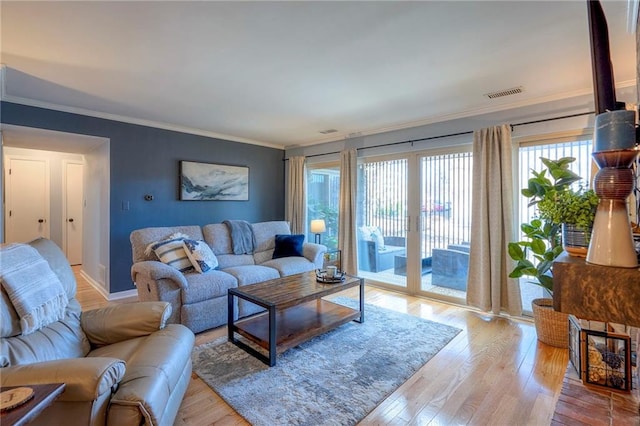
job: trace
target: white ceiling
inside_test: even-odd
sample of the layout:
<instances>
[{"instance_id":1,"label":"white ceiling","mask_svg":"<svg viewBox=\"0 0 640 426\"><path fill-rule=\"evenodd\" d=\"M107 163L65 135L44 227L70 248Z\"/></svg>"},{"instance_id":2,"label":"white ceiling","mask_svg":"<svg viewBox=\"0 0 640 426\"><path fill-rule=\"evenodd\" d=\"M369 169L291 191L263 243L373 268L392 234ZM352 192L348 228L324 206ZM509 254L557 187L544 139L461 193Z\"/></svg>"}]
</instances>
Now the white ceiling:
<instances>
[{"instance_id":1,"label":"white ceiling","mask_svg":"<svg viewBox=\"0 0 640 426\"><path fill-rule=\"evenodd\" d=\"M284 147L304 145L491 112L584 94L593 91L586 1L358 2L299 1L295 2L55 2L1 1L1 61L5 66L5 100L85 113L255 143ZM627 31L627 1L603 1L608 22L612 59L617 85L635 85L636 72L635 36ZM522 85L524 93L491 100L484 94ZM337 132L325 136L318 131L337 128Z\"/></svg>"}]
</instances>

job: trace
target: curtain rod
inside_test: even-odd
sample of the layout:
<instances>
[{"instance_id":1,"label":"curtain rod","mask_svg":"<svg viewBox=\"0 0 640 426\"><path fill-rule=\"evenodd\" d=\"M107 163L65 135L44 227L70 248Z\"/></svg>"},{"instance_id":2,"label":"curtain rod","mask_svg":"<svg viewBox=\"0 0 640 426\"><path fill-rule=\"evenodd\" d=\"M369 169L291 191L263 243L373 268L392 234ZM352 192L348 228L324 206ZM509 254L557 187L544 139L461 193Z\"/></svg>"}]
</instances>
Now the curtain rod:
<instances>
[{"instance_id":1,"label":"curtain rod","mask_svg":"<svg viewBox=\"0 0 640 426\"><path fill-rule=\"evenodd\" d=\"M382 147L419 142L424 141L470 134L473 134L473 131L465 131L456 133L422 138L381 144L358 148L356 148L357 151ZM595 111L588 111L590 112L579 113L543 119L519 123L513 124L510 125L513 132L514 127L533 124L571 118L587 115L595 114ZM327 155L338 154L341 152L339 151L308 155L304 157L309 158ZM286 161L290 158L284 158L283 161Z\"/></svg>"}]
</instances>

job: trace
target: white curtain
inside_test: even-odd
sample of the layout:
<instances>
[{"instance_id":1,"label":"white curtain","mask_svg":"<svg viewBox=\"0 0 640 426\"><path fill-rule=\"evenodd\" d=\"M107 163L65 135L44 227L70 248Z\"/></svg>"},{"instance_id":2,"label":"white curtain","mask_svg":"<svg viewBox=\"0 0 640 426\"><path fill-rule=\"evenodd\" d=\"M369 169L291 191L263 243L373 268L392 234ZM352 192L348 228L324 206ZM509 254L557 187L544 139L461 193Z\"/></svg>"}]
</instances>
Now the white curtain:
<instances>
[{"instance_id":1,"label":"white curtain","mask_svg":"<svg viewBox=\"0 0 640 426\"><path fill-rule=\"evenodd\" d=\"M491 311L496 314L503 312L520 316L522 312L519 286L517 281L507 277L513 265L508 255L507 248L509 242L514 239L513 211L512 148L511 131L509 124L480 130L474 132L473 153L473 198L471 227L472 231L467 298L467 303L485 311Z\"/></svg>"},{"instance_id":2,"label":"white curtain","mask_svg":"<svg viewBox=\"0 0 640 426\"><path fill-rule=\"evenodd\" d=\"M357 181L357 151L354 149L340 152L340 188L339 211L339 226L338 245L341 250L341 261L343 270L348 273L353 275L357 274L356 232L356 203Z\"/></svg>"},{"instance_id":3,"label":"white curtain","mask_svg":"<svg viewBox=\"0 0 640 426\"><path fill-rule=\"evenodd\" d=\"M301 156L297 156L289 158L288 178L286 202L286 220L289 221L292 233L297 234L305 234L306 212L306 200L305 177L305 157Z\"/></svg>"}]
</instances>

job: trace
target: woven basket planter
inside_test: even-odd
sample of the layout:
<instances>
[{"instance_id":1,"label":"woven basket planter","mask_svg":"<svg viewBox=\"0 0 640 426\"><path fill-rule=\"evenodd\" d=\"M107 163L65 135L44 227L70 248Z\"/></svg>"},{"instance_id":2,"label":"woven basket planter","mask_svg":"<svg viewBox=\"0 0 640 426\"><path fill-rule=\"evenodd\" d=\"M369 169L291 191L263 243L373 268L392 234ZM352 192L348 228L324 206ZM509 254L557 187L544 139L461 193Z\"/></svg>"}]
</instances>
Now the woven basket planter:
<instances>
[{"instance_id":1,"label":"woven basket planter","mask_svg":"<svg viewBox=\"0 0 640 426\"><path fill-rule=\"evenodd\" d=\"M534 321L538 339L543 343L556 347L565 348L569 348L569 329L568 314L558 312L553 309L553 300L549 298L541 298L532 300L532 306Z\"/></svg>"}]
</instances>

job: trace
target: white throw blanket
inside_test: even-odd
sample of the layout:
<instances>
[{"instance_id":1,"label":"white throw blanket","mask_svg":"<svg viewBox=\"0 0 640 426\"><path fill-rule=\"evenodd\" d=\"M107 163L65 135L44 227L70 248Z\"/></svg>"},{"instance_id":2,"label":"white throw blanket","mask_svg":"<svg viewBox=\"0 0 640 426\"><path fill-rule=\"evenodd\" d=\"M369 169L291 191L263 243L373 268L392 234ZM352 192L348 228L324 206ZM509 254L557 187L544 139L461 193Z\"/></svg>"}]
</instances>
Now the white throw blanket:
<instances>
[{"instance_id":1,"label":"white throw blanket","mask_svg":"<svg viewBox=\"0 0 640 426\"><path fill-rule=\"evenodd\" d=\"M11 244L0 248L0 282L19 316L23 335L30 334L51 323L63 319L68 301L64 288L46 260L41 256L35 248L25 244Z\"/></svg>"}]
</instances>

